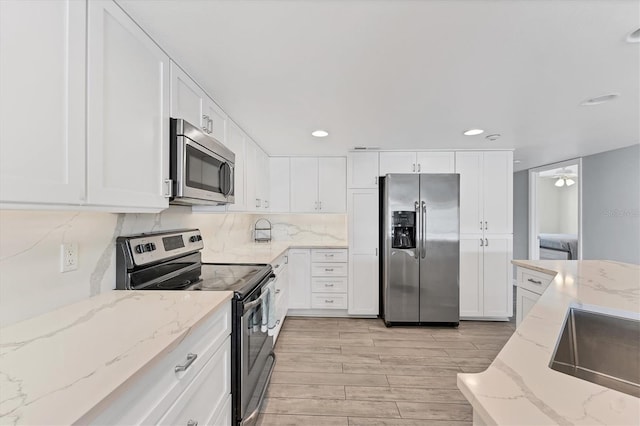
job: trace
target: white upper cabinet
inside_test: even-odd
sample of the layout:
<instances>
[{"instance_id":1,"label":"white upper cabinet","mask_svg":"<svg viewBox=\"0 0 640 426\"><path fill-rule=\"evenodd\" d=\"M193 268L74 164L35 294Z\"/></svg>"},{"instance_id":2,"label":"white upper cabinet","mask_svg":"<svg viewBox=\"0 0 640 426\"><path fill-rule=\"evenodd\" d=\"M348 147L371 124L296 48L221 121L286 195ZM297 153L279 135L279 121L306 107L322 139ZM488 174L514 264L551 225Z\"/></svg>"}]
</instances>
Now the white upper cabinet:
<instances>
[{"instance_id":1,"label":"white upper cabinet","mask_svg":"<svg viewBox=\"0 0 640 426\"><path fill-rule=\"evenodd\" d=\"M170 98L169 58L113 1L90 1L88 5L88 61L87 134L88 138L87 163L88 203L95 205L141 208L165 208L169 205L166 196L169 160L169 118Z\"/></svg>"},{"instance_id":2,"label":"white upper cabinet","mask_svg":"<svg viewBox=\"0 0 640 426\"><path fill-rule=\"evenodd\" d=\"M318 212L318 159L315 157L292 157L290 160L291 186L291 212Z\"/></svg>"},{"instance_id":3,"label":"white upper cabinet","mask_svg":"<svg viewBox=\"0 0 640 426\"><path fill-rule=\"evenodd\" d=\"M204 130L207 128L203 126L203 114L206 95L202 89L175 63L172 60L170 64L171 88L171 117L185 120L191 124L200 127Z\"/></svg>"},{"instance_id":4,"label":"white upper cabinet","mask_svg":"<svg viewBox=\"0 0 640 426\"><path fill-rule=\"evenodd\" d=\"M379 152L349 152L347 159L347 188L378 188L379 164Z\"/></svg>"},{"instance_id":5,"label":"white upper cabinet","mask_svg":"<svg viewBox=\"0 0 640 426\"><path fill-rule=\"evenodd\" d=\"M454 173L455 157L454 152L435 151L413 152L405 152L394 151L390 152L380 152L380 165L379 169L380 177L390 173Z\"/></svg>"},{"instance_id":6,"label":"white upper cabinet","mask_svg":"<svg viewBox=\"0 0 640 426\"><path fill-rule=\"evenodd\" d=\"M319 211L325 213L344 213L346 210L346 158L342 157L320 157L318 160L318 191Z\"/></svg>"},{"instance_id":7,"label":"white upper cabinet","mask_svg":"<svg viewBox=\"0 0 640 426\"><path fill-rule=\"evenodd\" d=\"M246 172L245 153L245 136L241 129L232 121L228 119L227 123L226 146L235 154L234 185L234 203L228 206L228 211L246 211L246 200L245 177Z\"/></svg>"},{"instance_id":8,"label":"white upper cabinet","mask_svg":"<svg viewBox=\"0 0 640 426\"><path fill-rule=\"evenodd\" d=\"M291 157L290 162L290 168L291 212L337 213L346 211L346 159L342 157Z\"/></svg>"},{"instance_id":9,"label":"white upper cabinet","mask_svg":"<svg viewBox=\"0 0 640 426\"><path fill-rule=\"evenodd\" d=\"M227 146L226 138L227 116L213 100L206 96L203 112L203 127L205 127L205 133L206 133L213 137L221 143Z\"/></svg>"},{"instance_id":10,"label":"white upper cabinet","mask_svg":"<svg viewBox=\"0 0 640 426\"><path fill-rule=\"evenodd\" d=\"M290 212L290 161L289 157L270 157L270 212Z\"/></svg>"},{"instance_id":11,"label":"white upper cabinet","mask_svg":"<svg viewBox=\"0 0 640 426\"><path fill-rule=\"evenodd\" d=\"M85 72L86 46L86 3L78 1L35 1L1 0L0 6L0 203L21 203L82 204L85 200Z\"/></svg>"},{"instance_id":12,"label":"white upper cabinet","mask_svg":"<svg viewBox=\"0 0 640 426\"><path fill-rule=\"evenodd\" d=\"M445 152L435 151L433 152L417 152L416 154L417 172L422 173L455 173L455 156L454 152Z\"/></svg>"},{"instance_id":13,"label":"white upper cabinet","mask_svg":"<svg viewBox=\"0 0 640 426\"><path fill-rule=\"evenodd\" d=\"M270 175L269 156L259 147L257 147L256 154L257 179L256 184L256 191L257 197L260 201L258 207L258 211L268 211L270 207Z\"/></svg>"},{"instance_id":14,"label":"white upper cabinet","mask_svg":"<svg viewBox=\"0 0 640 426\"><path fill-rule=\"evenodd\" d=\"M379 175L384 176L391 173L413 173L417 171L416 160L416 152L381 152L379 160Z\"/></svg>"},{"instance_id":15,"label":"white upper cabinet","mask_svg":"<svg viewBox=\"0 0 640 426\"><path fill-rule=\"evenodd\" d=\"M456 172L460 174L460 234L476 233L511 234L513 230L512 208L513 198L512 189L513 176L512 151L489 151L485 152L470 151L456 153Z\"/></svg>"},{"instance_id":16,"label":"white upper cabinet","mask_svg":"<svg viewBox=\"0 0 640 426\"><path fill-rule=\"evenodd\" d=\"M246 211L256 211L260 206L260 201L257 196L257 181L258 177L256 156L258 148L256 144L249 138L245 136L245 195Z\"/></svg>"}]
</instances>

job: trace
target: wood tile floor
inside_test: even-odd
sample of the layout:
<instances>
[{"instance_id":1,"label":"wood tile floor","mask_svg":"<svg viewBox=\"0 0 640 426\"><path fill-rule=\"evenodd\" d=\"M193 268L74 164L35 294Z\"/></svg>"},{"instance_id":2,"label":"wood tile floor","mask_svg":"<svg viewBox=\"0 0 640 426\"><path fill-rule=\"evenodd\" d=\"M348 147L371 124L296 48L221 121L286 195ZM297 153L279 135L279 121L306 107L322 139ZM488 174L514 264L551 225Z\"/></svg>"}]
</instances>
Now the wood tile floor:
<instances>
[{"instance_id":1,"label":"wood tile floor","mask_svg":"<svg viewBox=\"0 0 640 426\"><path fill-rule=\"evenodd\" d=\"M277 361L258 422L259 426L318 425L416 426L421 425L447 426L472 425L472 409L456 386L456 374L460 372L477 372L485 370L515 330L515 322L481 322L463 321L458 328L393 327L388 329L380 319L316 318L287 317L275 348Z\"/></svg>"}]
</instances>

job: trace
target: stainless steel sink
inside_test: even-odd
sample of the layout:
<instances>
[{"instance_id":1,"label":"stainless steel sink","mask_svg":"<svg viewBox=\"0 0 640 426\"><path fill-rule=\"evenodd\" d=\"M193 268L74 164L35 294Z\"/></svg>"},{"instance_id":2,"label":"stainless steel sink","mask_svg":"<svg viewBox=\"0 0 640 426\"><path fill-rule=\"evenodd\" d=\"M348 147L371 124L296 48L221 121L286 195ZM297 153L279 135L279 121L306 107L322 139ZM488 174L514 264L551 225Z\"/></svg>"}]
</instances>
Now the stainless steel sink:
<instances>
[{"instance_id":1,"label":"stainless steel sink","mask_svg":"<svg viewBox=\"0 0 640 426\"><path fill-rule=\"evenodd\" d=\"M556 348L550 363L550 368L572 376L638 397L640 397L640 321L636 320L573 308L570 308L565 321L562 333L557 343Z\"/></svg>"}]
</instances>

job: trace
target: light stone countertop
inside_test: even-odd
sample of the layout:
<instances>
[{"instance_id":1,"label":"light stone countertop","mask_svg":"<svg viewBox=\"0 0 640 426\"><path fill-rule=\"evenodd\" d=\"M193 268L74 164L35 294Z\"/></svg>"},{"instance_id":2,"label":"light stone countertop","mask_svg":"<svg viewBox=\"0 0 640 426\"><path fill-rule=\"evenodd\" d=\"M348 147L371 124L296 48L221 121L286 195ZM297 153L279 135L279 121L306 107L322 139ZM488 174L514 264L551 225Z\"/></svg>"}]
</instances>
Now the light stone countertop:
<instances>
[{"instance_id":1,"label":"light stone countertop","mask_svg":"<svg viewBox=\"0 0 640 426\"><path fill-rule=\"evenodd\" d=\"M288 249L347 249L349 244L345 241L338 241L334 243L320 242L303 242L291 241L285 242L273 241L269 243L250 243L243 246L221 252L204 250L202 252L203 262L212 263L258 263L265 264L272 263Z\"/></svg>"},{"instance_id":2,"label":"light stone countertop","mask_svg":"<svg viewBox=\"0 0 640 426\"><path fill-rule=\"evenodd\" d=\"M609 261L513 261L513 265L557 275L486 371L475 374L458 374L458 387L473 406L474 414L488 425L640 425L640 399L552 370L549 366L568 308L574 307L631 317L640 318L640 266Z\"/></svg>"},{"instance_id":3,"label":"light stone countertop","mask_svg":"<svg viewBox=\"0 0 640 426\"><path fill-rule=\"evenodd\" d=\"M71 424L79 421L99 404L104 404L126 389L136 374L153 366L155 362L179 344L199 324L231 299L232 292L134 291L112 291L0 329L0 424Z\"/></svg>"}]
</instances>

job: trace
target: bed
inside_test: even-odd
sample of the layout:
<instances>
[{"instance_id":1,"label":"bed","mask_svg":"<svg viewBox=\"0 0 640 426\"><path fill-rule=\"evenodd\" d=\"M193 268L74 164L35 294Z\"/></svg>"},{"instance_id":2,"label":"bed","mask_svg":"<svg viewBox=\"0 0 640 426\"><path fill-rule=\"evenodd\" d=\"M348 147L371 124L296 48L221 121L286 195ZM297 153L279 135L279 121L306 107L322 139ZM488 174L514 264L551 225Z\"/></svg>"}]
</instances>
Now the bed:
<instances>
[{"instance_id":1,"label":"bed","mask_svg":"<svg viewBox=\"0 0 640 426\"><path fill-rule=\"evenodd\" d=\"M577 253L577 235L573 234L555 234L541 233L539 235L540 249L540 260L575 260L578 258Z\"/></svg>"}]
</instances>

